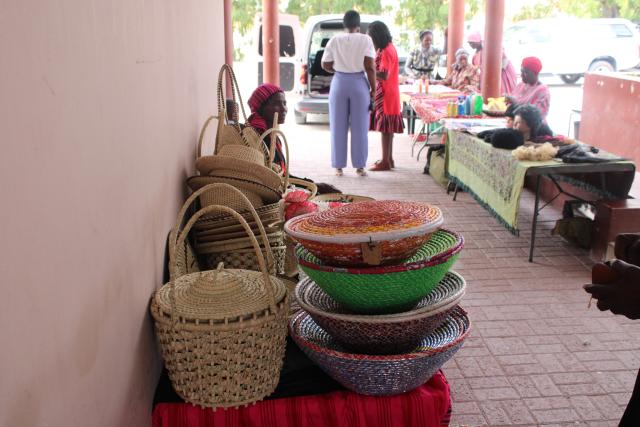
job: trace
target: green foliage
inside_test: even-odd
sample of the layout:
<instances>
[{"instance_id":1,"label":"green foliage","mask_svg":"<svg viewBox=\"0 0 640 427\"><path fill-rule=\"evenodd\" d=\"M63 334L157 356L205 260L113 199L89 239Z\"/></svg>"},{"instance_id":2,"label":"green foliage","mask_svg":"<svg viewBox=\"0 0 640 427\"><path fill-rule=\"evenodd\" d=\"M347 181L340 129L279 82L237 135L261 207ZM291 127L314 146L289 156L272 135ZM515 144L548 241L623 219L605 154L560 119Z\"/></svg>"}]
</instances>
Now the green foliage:
<instances>
[{"instance_id":1,"label":"green foliage","mask_svg":"<svg viewBox=\"0 0 640 427\"><path fill-rule=\"evenodd\" d=\"M514 17L514 20L532 19L536 19L556 16L560 14L564 14L584 18L620 17L636 21L640 20L640 2L637 0L543 0L531 5L522 8L519 14Z\"/></svg>"},{"instance_id":2,"label":"green foliage","mask_svg":"<svg viewBox=\"0 0 640 427\"><path fill-rule=\"evenodd\" d=\"M234 30L240 31L240 34L244 35L253 28L255 16L261 12L262 8L262 0L233 0L232 5L233 22Z\"/></svg>"},{"instance_id":3,"label":"green foliage","mask_svg":"<svg viewBox=\"0 0 640 427\"><path fill-rule=\"evenodd\" d=\"M324 14L342 14L347 11L352 9L364 14L380 14L382 11L381 0L289 0L288 5L286 9L286 13L297 15L303 24L309 16Z\"/></svg>"},{"instance_id":4,"label":"green foliage","mask_svg":"<svg viewBox=\"0 0 640 427\"><path fill-rule=\"evenodd\" d=\"M396 24L400 25L408 29L419 31L426 29L445 28L448 23L448 13L449 5L447 0L400 0L400 6L396 16ZM485 3L481 0L468 0L466 3L466 17L470 18L474 16Z\"/></svg>"}]
</instances>

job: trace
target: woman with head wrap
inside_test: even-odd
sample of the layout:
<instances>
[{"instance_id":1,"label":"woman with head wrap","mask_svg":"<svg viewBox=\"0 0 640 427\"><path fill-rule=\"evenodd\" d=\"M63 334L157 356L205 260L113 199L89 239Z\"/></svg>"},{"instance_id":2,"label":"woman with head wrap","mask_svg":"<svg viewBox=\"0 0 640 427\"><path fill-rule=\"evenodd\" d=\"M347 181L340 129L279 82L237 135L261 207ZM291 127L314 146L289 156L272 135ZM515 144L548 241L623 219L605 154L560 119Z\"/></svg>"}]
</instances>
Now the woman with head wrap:
<instances>
[{"instance_id":1,"label":"woman with head wrap","mask_svg":"<svg viewBox=\"0 0 640 427\"><path fill-rule=\"evenodd\" d=\"M278 124L284 124L288 109L287 108L285 94L281 88L273 84L265 83L257 87L247 101L252 114L248 117L246 125L251 126L259 134L265 133L265 131L274 127L274 113L278 113ZM285 158L280 140L276 139L276 145L274 161L284 171L286 167ZM341 191L330 184L324 183L315 183L318 190L318 194L335 193L340 193ZM290 175L290 177L312 182L315 182L310 179L297 177ZM266 142L269 144L272 139L267 137Z\"/></svg>"},{"instance_id":2,"label":"woman with head wrap","mask_svg":"<svg viewBox=\"0 0 640 427\"><path fill-rule=\"evenodd\" d=\"M438 84L442 84L456 90L469 94L479 92L479 69L469 62L469 54L467 50L463 48L457 50L455 55L456 61L452 68L451 74L441 81L433 81L430 83Z\"/></svg>"},{"instance_id":3,"label":"woman with head wrap","mask_svg":"<svg viewBox=\"0 0 640 427\"><path fill-rule=\"evenodd\" d=\"M506 55L503 48L502 54L501 77L501 92L508 95L512 92L517 82L517 77L515 69L513 65ZM477 31L470 34L467 39L468 44L476 51L472 59L472 64L482 70L482 58L483 40L480 32Z\"/></svg>"},{"instance_id":4,"label":"woman with head wrap","mask_svg":"<svg viewBox=\"0 0 640 427\"><path fill-rule=\"evenodd\" d=\"M537 107L542 114L543 119L546 119L549 110L550 100L550 93L548 87L540 82L538 77L542 67L541 61L535 57L528 57L523 59L521 69L521 76L522 82L518 84L510 95L505 95L508 103L525 104L531 104Z\"/></svg>"},{"instance_id":5,"label":"woman with head wrap","mask_svg":"<svg viewBox=\"0 0 640 427\"><path fill-rule=\"evenodd\" d=\"M405 73L409 76L417 79L422 78L430 79L433 75L433 70L437 67L440 56L442 53L442 49L433 46L433 32L430 30L425 30L420 32L420 38L421 46L417 48L410 54L405 65Z\"/></svg>"},{"instance_id":6,"label":"woman with head wrap","mask_svg":"<svg viewBox=\"0 0 640 427\"><path fill-rule=\"evenodd\" d=\"M257 87L247 101L252 114L247 120L247 124L256 130L259 135L265 132L265 131L274 127L274 114L278 112L278 124L283 124L285 121L287 110L286 100L284 92L280 87L269 83L265 83ZM279 164L284 171L285 165L285 161L280 141L276 139L276 145L274 163ZM266 138L269 143L271 138Z\"/></svg>"}]
</instances>

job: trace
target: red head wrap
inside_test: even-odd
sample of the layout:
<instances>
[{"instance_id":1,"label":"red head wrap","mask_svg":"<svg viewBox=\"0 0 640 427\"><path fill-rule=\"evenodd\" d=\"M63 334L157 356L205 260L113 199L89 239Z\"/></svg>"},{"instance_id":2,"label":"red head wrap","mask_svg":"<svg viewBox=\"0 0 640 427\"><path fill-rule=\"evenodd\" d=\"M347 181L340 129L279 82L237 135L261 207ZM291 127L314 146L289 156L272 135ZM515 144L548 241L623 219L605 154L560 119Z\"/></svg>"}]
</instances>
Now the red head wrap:
<instances>
[{"instance_id":1,"label":"red head wrap","mask_svg":"<svg viewBox=\"0 0 640 427\"><path fill-rule=\"evenodd\" d=\"M527 57L522 60L522 68L525 68L535 73L535 74L539 74L542 68L542 64L540 60L536 57Z\"/></svg>"},{"instance_id":2,"label":"red head wrap","mask_svg":"<svg viewBox=\"0 0 640 427\"><path fill-rule=\"evenodd\" d=\"M284 91L279 87L269 83L265 83L257 87L248 100L248 104L250 109L252 113L257 113L260 108L271 96L275 94Z\"/></svg>"}]
</instances>

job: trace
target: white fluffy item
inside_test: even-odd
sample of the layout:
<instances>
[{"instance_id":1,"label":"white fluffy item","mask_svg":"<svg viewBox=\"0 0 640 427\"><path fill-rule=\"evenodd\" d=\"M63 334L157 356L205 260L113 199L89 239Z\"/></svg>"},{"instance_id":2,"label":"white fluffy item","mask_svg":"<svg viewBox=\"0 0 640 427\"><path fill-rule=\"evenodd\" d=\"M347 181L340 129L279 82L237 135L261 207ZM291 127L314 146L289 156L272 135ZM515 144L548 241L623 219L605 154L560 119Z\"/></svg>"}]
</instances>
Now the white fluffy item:
<instances>
[{"instance_id":1,"label":"white fluffy item","mask_svg":"<svg viewBox=\"0 0 640 427\"><path fill-rule=\"evenodd\" d=\"M548 161L553 159L556 155L559 149L548 142L541 144L523 145L512 151L513 156L520 161Z\"/></svg>"}]
</instances>

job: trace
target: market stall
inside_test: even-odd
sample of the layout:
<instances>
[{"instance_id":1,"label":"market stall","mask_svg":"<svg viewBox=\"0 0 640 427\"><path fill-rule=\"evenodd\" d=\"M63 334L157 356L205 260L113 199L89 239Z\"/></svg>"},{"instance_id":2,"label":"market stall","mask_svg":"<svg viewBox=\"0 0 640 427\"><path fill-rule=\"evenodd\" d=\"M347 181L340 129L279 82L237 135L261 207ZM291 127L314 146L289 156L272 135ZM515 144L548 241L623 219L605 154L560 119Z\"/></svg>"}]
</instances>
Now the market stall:
<instances>
[{"instance_id":1,"label":"market stall","mask_svg":"<svg viewBox=\"0 0 640 427\"><path fill-rule=\"evenodd\" d=\"M154 426L332 425L393 426L447 426L451 410L449 388L440 369L462 346L471 331L468 315L459 305L466 291L466 281L452 268L465 244L463 236L444 227L444 215L437 206L416 202L378 200L356 195L316 195L317 185L289 177L290 161L285 133L272 127L261 134L239 122L246 120L233 70L226 65L220 72L218 87L218 115L205 122L197 149L196 173L185 181L191 192L181 208L168 240L168 275L166 283L152 295L150 309L166 368L157 390L153 413ZM232 101L239 106L240 118L225 112L224 77L230 79ZM207 129L218 120L212 152L204 149ZM282 150L280 161L276 161L276 150Z\"/></svg>"},{"instance_id":2,"label":"market stall","mask_svg":"<svg viewBox=\"0 0 640 427\"><path fill-rule=\"evenodd\" d=\"M600 163L568 163L556 158L544 161L524 161L516 159L510 150L495 148L481 139L469 133L458 130L449 130L446 148L446 158L448 175L456 186L468 192L500 222L513 233L518 233L518 211L526 176L535 176L537 181L531 233L531 242L529 260L532 261L535 242L537 219L540 209L539 185L541 177L545 176L553 180L559 192L564 192L561 182L579 183L582 187L598 194L604 198L625 198L632 184L635 171L634 162L621 160L615 156L601 151L598 155L602 160L611 159ZM589 183L584 176L598 174L600 182L597 186ZM472 122L465 130L477 131L478 127L483 128L490 127L487 123L483 126ZM608 179L616 175L623 180L616 180L616 185L608 184Z\"/></svg>"}]
</instances>

